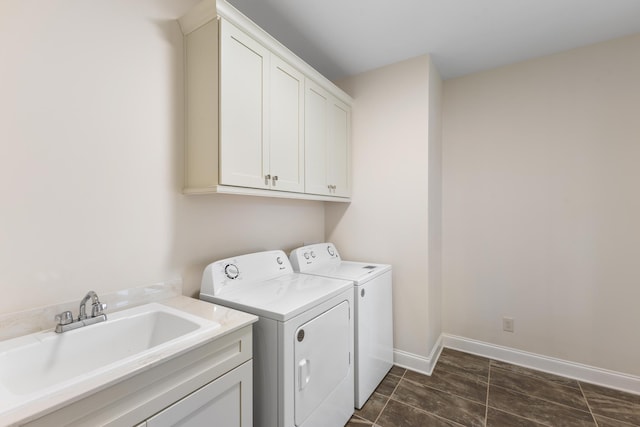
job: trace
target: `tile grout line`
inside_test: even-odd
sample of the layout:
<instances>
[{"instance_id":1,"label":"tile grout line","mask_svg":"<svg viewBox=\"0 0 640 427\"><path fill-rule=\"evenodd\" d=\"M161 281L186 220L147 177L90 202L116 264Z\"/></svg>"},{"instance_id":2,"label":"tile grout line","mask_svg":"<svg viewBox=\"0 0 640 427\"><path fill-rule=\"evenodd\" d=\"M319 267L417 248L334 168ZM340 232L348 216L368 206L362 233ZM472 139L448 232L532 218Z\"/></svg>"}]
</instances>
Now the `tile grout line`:
<instances>
[{"instance_id":1,"label":"tile grout line","mask_svg":"<svg viewBox=\"0 0 640 427\"><path fill-rule=\"evenodd\" d=\"M547 423L540 420L536 420L501 408L496 408L490 407L507 414L536 423L541 425L550 426ZM566 407L572 409L580 410L569 406L533 396L529 396L529 397L547 402L552 403ZM498 387L508 391L511 391L517 394L527 395L516 390L512 390L501 386L496 385L495 387ZM487 395L487 413L489 408L488 399ZM493 368L496 368L500 370L505 370L497 366ZM581 390L579 383L578 386ZM586 412L585 410L581 412ZM490 368L491 370L491 363ZM523 375L527 376L526 374ZM584 398L584 392L583 395Z\"/></svg>"},{"instance_id":2,"label":"tile grout line","mask_svg":"<svg viewBox=\"0 0 640 427\"><path fill-rule=\"evenodd\" d=\"M450 390L445 387L431 384L427 384L407 378L402 378L406 381L412 384L420 386L424 388L430 389L451 395L478 404L482 404L482 402L478 400L459 394ZM482 383L487 383L484 381L476 381Z\"/></svg>"},{"instance_id":3,"label":"tile grout line","mask_svg":"<svg viewBox=\"0 0 640 427\"><path fill-rule=\"evenodd\" d=\"M587 397L586 394L585 394L581 384L578 380L578 386L580 390L591 415L596 427L600 426L599 425L597 420L592 410Z\"/></svg>"},{"instance_id":4,"label":"tile grout line","mask_svg":"<svg viewBox=\"0 0 640 427\"><path fill-rule=\"evenodd\" d=\"M450 390L447 390L441 387L439 387L422 383L405 378L402 378L406 381L412 384L417 385L421 387L450 395L455 397L475 404L482 405L482 402L456 393Z\"/></svg>"},{"instance_id":5,"label":"tile grout line","mask_svg":"<svg viewBox=\"0 0 640 427\"><path fill-rule=\"evenodd\" d=\"M400 383L400 382L404 377L407 371L406 367L403 373L398 382L392 391L387 398L387 399L383 407L376 418L373 423L374 427L377 423L382 414L386 408L391 397L396 390Z\"/></svg>"},{"instance_id":6,"label":"tile grout line","mask_svg":"<svg viewBox=\"0 0 640 427\"><path fill-rule=\"evenodd\" d=\"M412 405L406 402L405 402L389 397L388 401L393 400L398 403L400 404L416 410L422 413L427 414L434 417L445 421L449 423L452 423L458 426L464 427L464 426L456 421L450 419L437 414L432 412L427 411L423 409Z\"/></svg>"},{"instance_id":7,"label":"tile grout line","mask_svg":"<svg viewBox=\"0 0 640 427\"><path fill-rule=\"evenodd\" d=\"M447 422L455 424L459 426L464 427L462 425L452 420L445 418L433 413L426 411L422 409L396 399L392 399L392 396L398 388L400 383L404 378L408 370L406 368L403 375L399 377L400 379L389 396L388 396L384 406L383 407L373 423L373 427L378 426L377 422L386 408L390 400L393 400L403 405L407 406L416 410L443 420ZM414 381L406 380L408 381L412 382Z\"/></svg>"},{"instance_id":8,"label":"tile grout line","mask_svg":"<svg viewBox=\"0 0 640 427\"><path fill-rule=\"evenodd\" d=\"M577 390L581 390L580 386L576 387L542 377L534 375L528 373L520 372L515 371L498 366L494 366L493 368L499 371L505 372L509 374L520 376L537 381L550 383L558 387L561 387L566 389ZM578 383L580 382L577 380L572 380Z\"/></svg>"},{"instance_id":9,"label":"tile grout line","mask_svg":"<svg viewBox=\"0 0 640 427\"><path fill-rule=\"evenodd\" d=\"M513 389L498 385L494 386L505 390L537 400L541 401L562 407L568 409L591 414L590 408L587 403L588 410L577 408L566 404L551 400L541 397L532 395ZM504 412L508 412L501 409Z\"/></svg>"},{"instance_id":10,"label":"tile grout line","mask_svg":"<svg viewBox=\"0 0 640 427\"><path fill-rule=\"evenodd\" d=\"M401 401L396 399L392 399L392 396L395 392L399 386L401 380L405 380L411 383L416 384L422 387L430 388L434 390L454 396L473 403L478 403L478 402L455 394L448 391L441 390L415 382L405 378L406 373L410 370L405 369L405 371L391 393L387 398L385 404L374 422L374 427L378 425L377 422L386 408L390 399L401 404L409 407L418 411L429 415L453 424L463 427L463 425L457 422L434 413L430 412L418 407L412 405L406 402Z\"/></svg>"},{"instance_id":11,"label":"tile grout line","mask_svg":"<svg viewBox=\"0 0 640 427\"><path fill-rule=\"evenodd\" d=\"M484 427L488 426L487 425L488 419L489 399L490 386L491 374L491 361L489 361L488 375L487 378L487 392L485 404L485 410Z\"/></svg>"},{"instance_id":12,"label":"tile grout line","mask_svg":"<svg viewBox=\"0 0 640 427\"><path fill-rule=\"evenodd\" d=\"M529 395L513 390L500 386L494 386L518 394L531 397L531 398L539 400L561 406L572 410L576 410L587 414L587 411L582 410L569 406L548 400ZM507 414L511 415L534 422L541 425L550 426L546 421L538 420L530 418L521 414L516 413L506 409L500 408L490 407Z\"/></svg>"}]
</instances>

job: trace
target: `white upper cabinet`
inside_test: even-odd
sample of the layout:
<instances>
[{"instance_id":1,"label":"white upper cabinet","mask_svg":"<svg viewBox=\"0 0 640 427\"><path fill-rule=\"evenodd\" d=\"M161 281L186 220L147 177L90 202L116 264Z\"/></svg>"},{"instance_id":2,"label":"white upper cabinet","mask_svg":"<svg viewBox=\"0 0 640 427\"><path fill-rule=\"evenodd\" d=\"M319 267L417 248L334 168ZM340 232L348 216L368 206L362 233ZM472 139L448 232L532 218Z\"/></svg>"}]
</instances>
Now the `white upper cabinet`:
<instances>
[{"instance_id":1,"label":"white upper cabinet","mask_svg":"<svg viewBox=\"0 0 640 427\"><path fill-rule=\"evenodd\" d=\"M344 197L350 197L350 161L351 155L350 134L351 110L349 106L309 79L307 79L305 94L305 189L306 193Z\"/></svg>"},{"instance_id":2,"label":"white upper cabinet","mask_svg":"<svg viewBox=\"0 0 640 427\"><path fill-rule=\"evenodd\" d=\"M220 19L220 159L220 184L227 185L297 192L304 192L304 143L303 139L304 99L304 75L225 19Z\"/></svg>"},{"instance_id":3,"label":"white upper cabinet","mask_svg":"<svg viewBox=\"0 0 640 427\"><path fill-rule=\"evenodd\" d=\"M304 192L304 75L275 55L271 55L270 77L271 87L269 109L269 155L268 162L272 188L283 191Z\"/></svg>"},{"instance_id":4,"label":"white upper cabinet","mask_svg":"<svg viewBox=\"0 0 640 427\"><path fill-rule=\"evenodd\" d=\"M330 111L329 136L327 143L328 175L328 185L332 186L333 196L348 197L351 195L351 181L350 177L351 173L351 108L346 104L334 98L333 98L329 106Z\"/></svg>"},{"instance_id":5,"label":"white upper cabinet","mask_svg":"<svg viewBox=\"0 0 640 427\"><path fill-rule=\"evenodd\" d=\"M268 93L269 60L270 52L243 32L225 20L221 20L220 27L220 183L226 185L260 188L268 188L270 183L266 178L269 172L267 123Z\"/></svg>"},{"instance_id":6,"label":"white upper cabinet","mask_svg":"<svg viewBox=\"0 0 640 427\"><path fill-rule=\"evenodd\" d=\"M307 80L305 95L305 106L306 110L305 121L305 147L306 151L305 164L305 192L315 194L329 194L327 171L327 153L326 146L328 138L328 118L329 94L323 89L309 80Z\"/></svg>"},{"instance_id":7,"label":"white upper cabinet","mask_svg":"<svg viewBox=\"0 0 640 427\"><path fill-rule=\"evenodd\" d=\"M186 84L185 194L225 193L347 202L350 194L350 110L351 98L226 2L204 0L179 20L185 37ZM312 93L308 84L312 78L317 91Z\"/></svg>"}]
</instances>

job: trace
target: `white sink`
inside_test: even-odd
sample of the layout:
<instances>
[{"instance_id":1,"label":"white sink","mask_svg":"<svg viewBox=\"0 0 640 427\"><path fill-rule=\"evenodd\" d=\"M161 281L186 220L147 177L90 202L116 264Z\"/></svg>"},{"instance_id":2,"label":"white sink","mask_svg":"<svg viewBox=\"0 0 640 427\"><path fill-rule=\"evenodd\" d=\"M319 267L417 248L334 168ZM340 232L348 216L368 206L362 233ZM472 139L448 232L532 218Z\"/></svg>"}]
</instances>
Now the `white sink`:
<instances>
[{"instance_id":1,"label":"white sink","mask_svg":"<svg viewBox=\"0 0 640 427\"><path fill-rule=\"evenodd\" d=\"M207 332L220 327L219 323L201 318L158 303L152 303L107 315L107 321L58 334L52 331L38 333L0 342L0 403L0 414L5 405L39 398L98 376L111 373L119 368L130 366L140 367L152 362L160 353L167 355L169 350L179 351L181 342L188 341L203 332Z\"/></svg>"}]
</instances>

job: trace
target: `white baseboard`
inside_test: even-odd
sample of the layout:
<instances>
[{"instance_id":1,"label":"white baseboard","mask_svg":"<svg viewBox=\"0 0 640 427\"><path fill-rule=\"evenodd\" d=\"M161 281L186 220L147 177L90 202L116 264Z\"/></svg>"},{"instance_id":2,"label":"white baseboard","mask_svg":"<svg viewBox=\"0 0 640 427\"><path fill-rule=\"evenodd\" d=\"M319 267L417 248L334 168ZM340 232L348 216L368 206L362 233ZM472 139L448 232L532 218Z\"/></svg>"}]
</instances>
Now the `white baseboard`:
<instances>
[{"instance_id":1,"label":"white baseboard","mask_svg":"<svg viewBox=\"0 0 640 427\"><path fill-rule=\"evenodd\" d=\"M394 349L394 364L400 367L428 375L430 376L436 364L442 350L442 336L440 336L433 347L428 357L422 356L396 349Z\"/></svg>"},{"instance_id":2,"label":"white baseboard","mask_svg":"<svg viewBox=\"0 0 640 427\"><path fill-rule=\"evenodd\" d=\"M555 358L466 338L447 334L442 334L440 338L443 347L454 349L505 362L571 378L581 381L595 384L636 394L640 394L640 377Z\"/></svg>"}]
</instances>

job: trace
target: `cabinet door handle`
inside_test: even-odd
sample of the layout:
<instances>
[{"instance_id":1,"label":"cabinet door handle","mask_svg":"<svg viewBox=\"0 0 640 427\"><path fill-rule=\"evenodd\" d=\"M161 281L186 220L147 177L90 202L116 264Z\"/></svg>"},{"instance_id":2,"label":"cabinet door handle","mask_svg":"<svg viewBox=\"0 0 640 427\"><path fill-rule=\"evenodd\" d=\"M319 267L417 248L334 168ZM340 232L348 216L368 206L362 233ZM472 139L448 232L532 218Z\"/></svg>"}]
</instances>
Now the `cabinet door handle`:
<instances>
[{"instance_id":1,"label":"cabinet door handle","mask_svg":"<svg viewBox=\"0 0 640 427\"><path fill-rule=\"evenodd\" d=\"M278 176L273 176L272 179L273 186L276 186L276 182L278 181Z\"/></svg>"},{"instance_id":2,"label":"cabinet door handle","mask_svg":"<svg viewBox=\"0 0 640 427\"><path fill-rule=\"evenodd\" d=\"M270 178L271 180L271 176L270 174L266 174L268 175L265 175L265 185L268 185L269 183Z\"/></svg>"}]
</instances>

